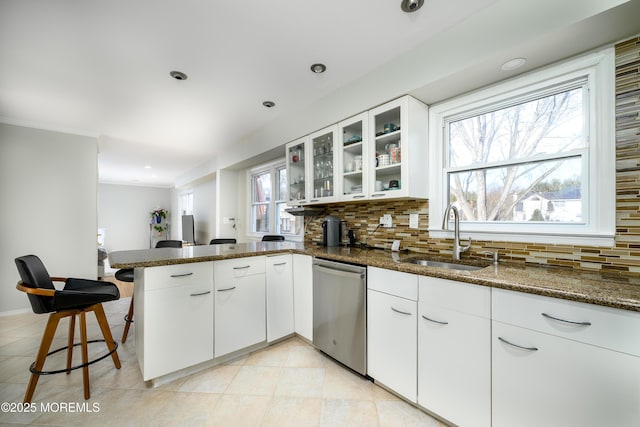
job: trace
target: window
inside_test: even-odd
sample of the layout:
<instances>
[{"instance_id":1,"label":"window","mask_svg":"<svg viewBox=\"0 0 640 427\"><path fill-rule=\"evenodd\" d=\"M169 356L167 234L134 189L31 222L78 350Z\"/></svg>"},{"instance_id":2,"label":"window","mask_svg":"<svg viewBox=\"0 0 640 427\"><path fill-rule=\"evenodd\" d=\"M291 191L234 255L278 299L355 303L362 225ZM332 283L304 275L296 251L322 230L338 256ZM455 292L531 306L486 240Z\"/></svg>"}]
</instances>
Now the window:
<instances>
[{"instance_id":1,"label":"window","mask_svg":"<svg viewBox=\"0 0 640 427\"><path fill-rule=\"evenodd\" d=\"M611 244L615 222L615 211L603 209L603 203L613 206L616 201L610 197L614 194L613 83L612 51L608 49L536 72L432 107L430 114L431 143L432 193L441 195L430 200L430 231L437 237L442 224L442 213L448 204L453 204L460 211L461 229L477 239L495 239L498 232L501 239L521 241L549 241L549 236L567 236L567 242L574 244L582 237L592 244ZM440 231L441 238L448 234Z\"/></svg>"},{"instance_id":2,"label":"window","mask_svg":"<svg viewBox=\"0 0 640 427\"><path fill-rule=\"evenodd\" d=\"M180 194L179 199L179 209L182 215L189 215L193 214L193 191Z\"/></svg>"},{"instance_id":3,"label":"window","mask_svg":"<svg viewBox=\"0 0 640 427\"><path fill-rule=\"evenodd\" d=\"M299 236L302 231L302 218L293 216L285 212L287 205L287 183L286 168L283 162L279 162L250 170L251 184L251 233L258 234L279 234L293 236Z\"/></svg>"}]
</instances>

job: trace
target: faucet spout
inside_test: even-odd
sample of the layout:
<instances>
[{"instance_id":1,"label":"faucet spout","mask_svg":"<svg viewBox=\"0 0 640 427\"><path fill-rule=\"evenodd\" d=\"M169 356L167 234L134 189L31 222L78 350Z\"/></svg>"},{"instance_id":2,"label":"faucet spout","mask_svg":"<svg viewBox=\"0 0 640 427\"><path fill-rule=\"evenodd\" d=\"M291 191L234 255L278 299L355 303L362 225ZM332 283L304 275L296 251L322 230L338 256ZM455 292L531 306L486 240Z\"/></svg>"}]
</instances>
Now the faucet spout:
<instances>
[{"instance_id":1,"label":"faucet spout","mask_svg":"<svg viewBox=\"0 0 640 427\"><path fill-rule=\"evenodd\" d=\"M448 225L450 212L453 212L454 220L454 233L453 258L455 260L460 260L460 254L465 252L470 249L471 245L471 239L469 239L468 244L464 246L460 246L460 226L459 228L460 215L458 210L453 204L449 204L445 210L444 214L442 230L447 230L449 229Z\"/></svg>"}]
</instances>

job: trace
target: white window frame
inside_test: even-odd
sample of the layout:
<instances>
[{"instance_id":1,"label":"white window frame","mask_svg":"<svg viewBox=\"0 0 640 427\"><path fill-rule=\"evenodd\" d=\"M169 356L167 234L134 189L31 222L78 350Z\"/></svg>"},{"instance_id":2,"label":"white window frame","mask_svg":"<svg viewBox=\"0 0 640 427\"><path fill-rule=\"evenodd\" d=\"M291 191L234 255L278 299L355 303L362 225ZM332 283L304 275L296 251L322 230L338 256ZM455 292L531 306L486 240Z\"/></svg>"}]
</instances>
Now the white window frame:
<instances>
[{"instance_id":1,"label":"white window frame","mask_svg":"<svg viewBox=\"0 0 640 427\"><path fill-rule=\"evenodd\" d=\"M495 104L503 103L511 98L519 97L573 80L586 77L588 81L588 110L586 114L588 122L588 147L583 156L586 182L583 182L583 217L586 223L568 224L531 223L521 224L490 222L460 222L461 237L476 240L490 240L541 243L554 243L574 245L613 246L615 231L615 83L614 48L606 48L550 66L432 106L429 113L430 169L429 230L430 238L452 238L454 232L442 229L443 214L448 202L449 193L446 166L447 149L445 137L447 119L473 111L480 112Z\"/></svg>"},{"instance_id":2,"label":"white window frame","mask_svg":"<svg viewBox=\"0 0 640 427\"><path fill-rule=\"evenodd\" d=\"M277 172L281 169L286 169L285 158L265 164L257 166L247 170L247 192L248 198L247 224L252 228L253 188L253 180L255 175L261 174L267 172L271 173L272 196L269 202L271 213L268 226L269 231L264 233L262 232L256 232L247 228L247 236L258 239L267 234L280 234L285 236L286 240L291 241L302 241L303 237L302 235L304 231L298 234L290 233L277 233L277 211L279 203L287 203L288 199L288 194L281 195L282 199L275 199L278 192Z\"/></svg>"}]
</instances>

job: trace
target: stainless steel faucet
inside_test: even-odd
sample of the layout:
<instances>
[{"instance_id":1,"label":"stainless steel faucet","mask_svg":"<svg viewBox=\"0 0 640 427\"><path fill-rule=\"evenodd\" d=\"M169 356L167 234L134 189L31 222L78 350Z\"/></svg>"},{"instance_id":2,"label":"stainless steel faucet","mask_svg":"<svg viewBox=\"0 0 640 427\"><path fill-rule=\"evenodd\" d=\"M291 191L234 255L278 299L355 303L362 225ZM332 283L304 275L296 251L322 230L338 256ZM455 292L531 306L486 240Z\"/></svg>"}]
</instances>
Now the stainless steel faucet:
<instances>
[{"instance_id":1,"label":"stainless steel faucet","mask_svg":"<svg viewBox=\"0 0 640 427\"><path fill-rule=\"evenodd\" d=\"M449 216L451 211L453 211L454 217L454 234L453 257L454 260L460 260L460 254L465 252L470 249L471 245L471 238L467 246L460 246L460 233L459 224L460 218L458 209L452 204L449 204L445 211L443 221L442 230L448 230L448 222Z\"/></svg>"}]
</instances>

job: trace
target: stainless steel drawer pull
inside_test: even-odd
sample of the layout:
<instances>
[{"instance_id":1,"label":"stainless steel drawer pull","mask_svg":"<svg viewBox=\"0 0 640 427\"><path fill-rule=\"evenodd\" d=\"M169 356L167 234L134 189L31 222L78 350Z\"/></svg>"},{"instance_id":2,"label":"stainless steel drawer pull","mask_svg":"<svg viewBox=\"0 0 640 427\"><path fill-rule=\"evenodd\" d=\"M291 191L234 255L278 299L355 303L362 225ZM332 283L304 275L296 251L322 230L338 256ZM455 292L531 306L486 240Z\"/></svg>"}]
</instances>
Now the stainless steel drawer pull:
<instances>
[{"instance_id":1,"label":"stainless steel drawer pull","mask_svg":"<svg viewBox=\"0 0 640 427\"><path fill-rule=\"evenodd\" d=\"M422 314L422 318L428 321L439 324L443 325L447 325L449 323L445 321L440 321L432 319L429 318L423 315Z\"/></svg>"},{"instance_id":2,"label":"stainless steel drawer pull","mask_svg":"<svg viewBox=\"0 0 640 427\"><path fill-rule=\"evenodd\" d=\"M190 273L178 274L171 275L170 277L175 278L184 277L189 276L194 274L191 271Z\"/></svg>"},{"instance_id":3,"label":"stainless steel drawer pull","mask_svg":"<svg viewBox=\"0 0 640 427\"><path fill-rule=\"evenodd\" d=\"M281 262L279 263L274 263L273 266L278 266L285 265L288 263L286 262Z\"/></svg>"},{"instance_id":4,"label":"stainless steel drawer pull","mask_svg":"<svg viewBox=\"0 0 640 427\"><path fill-rule=\"evenodd\" d=\"M363 195L358 195L351 197L354 199L358 199L366 197Z\"/></svg>"},{"instance_id":5,"label":"stainless steel drawer pull","mask_svg":"<svg viewBox=\"0 0 640 427\"><path fill-rule=\"evenodd\" d=\"M221 292L230 291L234 289L236 289L236 288L234 285L233 287L221 289L218 289L217 292Z\"/></svg>"},{"instance_id":6,"label":"stainless steel drawer pull","mask_svg":"<svg viewBox=\"0 0 640 427\"><path fill-rule=\"evenodd\" d=\"M511 346L521 349L529 351L538 351L538 348L534 347L527 347L514 344L501 337L498 337L498 341L499 340Z\"/></svg>"},{"instance_id":7,"label":"stainless steel drawer pull","mask_svg":"<svg viewBox=\"0 0 640 427\"><path fill-rule=\"evenodd\" d=\"M250 265L245 265L247 266L233 267L234 271L235 270L245 269L250 268Z\"/></svg>"},{"instance_id":8,"label":"stainless steel drawer pull","mask_svg":"<svg viewBox=\"0 0 640 427\"><path fill-rule=\"evenodd\" d=\"M545 313L540 313L543 317L562 322L580 326L590 326L592 322L584 321L582 322L578 321L574 321L562 319L555 317Z\"/></svg>"},{"instance_id":9,"label":"stainless steel drawer pull","mask_svg":"<svg viewBox=\"0 0 640 427\"><path fill-rule=\"evenodd\" d=\"M383 197L387 195L379 193L375 193L370 196L372 197Z\"/></svg>"},{"instance_id":10,"label":"stainless steel drawer pull","mask_svg":"<svg viewBox=\"0 0 640 427\"><path fill-rule=\"evenodd\" d=\"M190 294L190 296L199 296L206 295L211 293L211 291L207 291L203 292Z\"/></svg>"},{"instance_id":11,"label":"stainless steel drawer pull","mask_svg":"<svg viewBox=\"0 0 640 427\"><path fill-rule=\"evenodd\" d=\"M407 315L412 315L412 313L406 312L399 310L398 310L393 307L391 307L391 310L400 314Z\"/></svg>"},{"instance_id":12,"label":"stainless steel drawer pull","mask_svg":"<svg viewBox=\"0 0 640 427\"><path fill-rule=\"evenodd\" d=\"M310 202L317 202L320 200L318 199L311 199Z\"/></svg>"}]
</instances>

